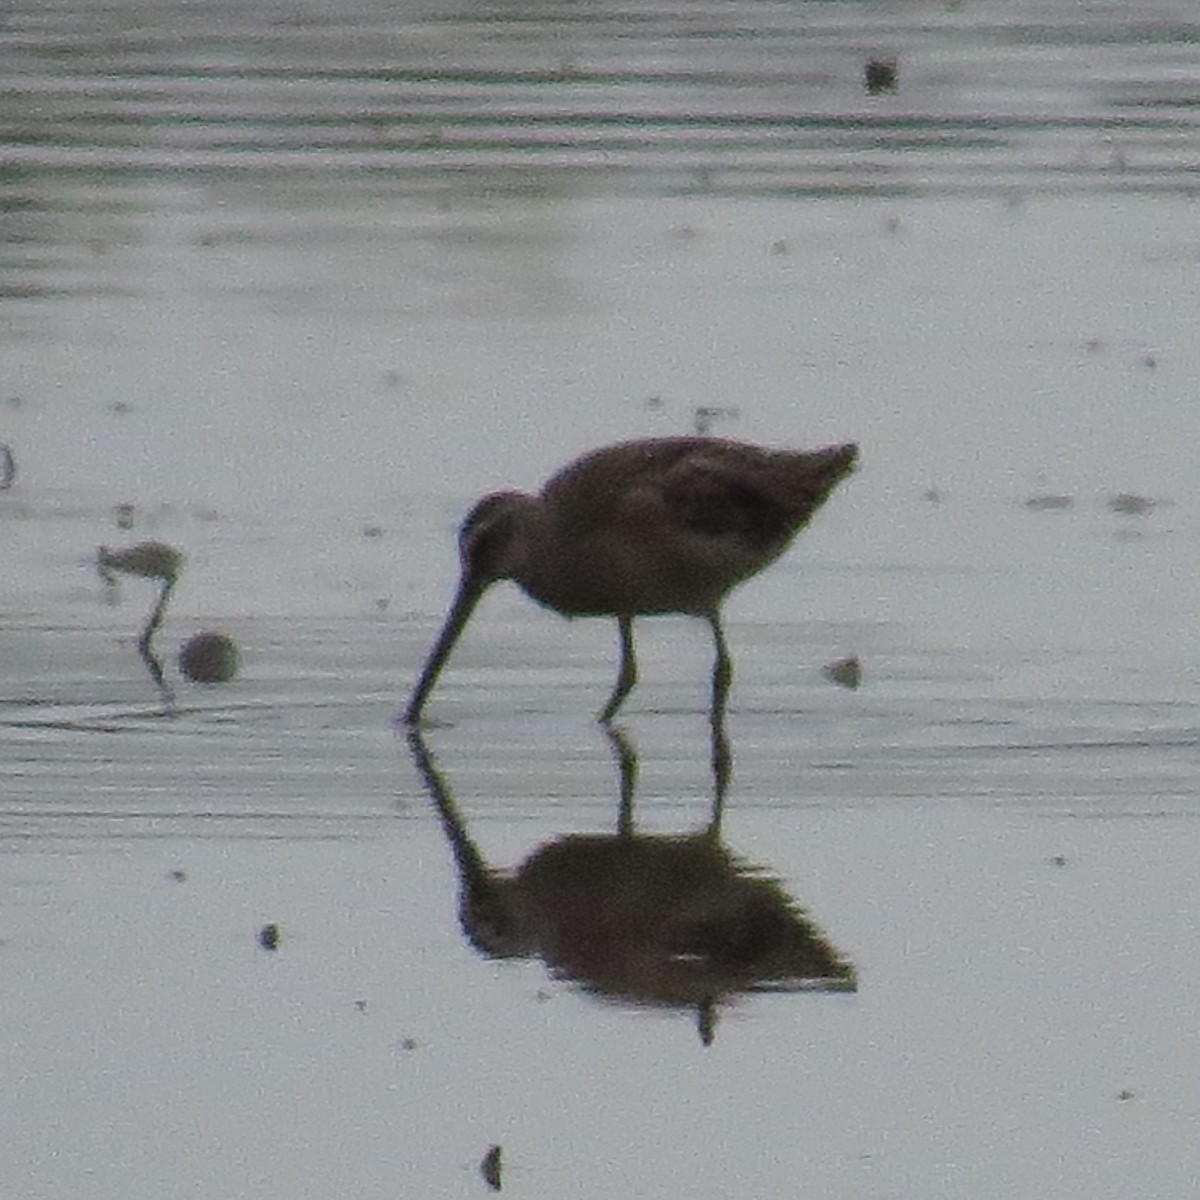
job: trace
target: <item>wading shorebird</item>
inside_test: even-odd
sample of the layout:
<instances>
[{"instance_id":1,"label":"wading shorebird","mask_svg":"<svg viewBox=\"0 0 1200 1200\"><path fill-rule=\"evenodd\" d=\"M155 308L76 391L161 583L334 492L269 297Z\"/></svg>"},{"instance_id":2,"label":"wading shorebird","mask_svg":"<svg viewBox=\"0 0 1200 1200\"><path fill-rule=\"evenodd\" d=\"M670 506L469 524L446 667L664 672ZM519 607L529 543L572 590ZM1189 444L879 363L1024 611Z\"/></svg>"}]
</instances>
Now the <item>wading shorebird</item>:
<instances>
[{"instance_id":1,"label":"wading shorebird","mask_svg":"<svg viewBox=\"0 0 1200 1200\"><path fill-rule=\"evenodd\" d=\"M168 602L185 563L185 557L182 552L162 542L146 541L126 549L114 550L106 546L98 547L96 568L107 586L115 591L118 573L156 580L161 584L158 598L139 636L138 651L168 707L173 707L174 698L171 688L165 681L162 665L152 650L152 640L163 619Z\"/></svg>"},{"instance_id":2,"label":"wading shorebird","mask_svg":"<svg viewBox=\"0 0 1200 1200\"><path fill-rule=\"evenodd\" d=\"M535 601L566 616L613 616L619 621L620 665L616 684L598 719L609 723L638 680L632 625L635 616L676 613L702 617L711 627L715 648L711 709L714 719L723 712L733 671L719 615L727 592L777 559L856 463L859 450L852 443L806 452L778 451L718 438L675 437L633 441L594 451L573 462L548 481L537 496L508 490L483 497L467 514L458 535L462 574L457 594L402 717L407 724L418 722L430 693L482 594L495 582L511 578Z\"/></svg>"}]
</instances>

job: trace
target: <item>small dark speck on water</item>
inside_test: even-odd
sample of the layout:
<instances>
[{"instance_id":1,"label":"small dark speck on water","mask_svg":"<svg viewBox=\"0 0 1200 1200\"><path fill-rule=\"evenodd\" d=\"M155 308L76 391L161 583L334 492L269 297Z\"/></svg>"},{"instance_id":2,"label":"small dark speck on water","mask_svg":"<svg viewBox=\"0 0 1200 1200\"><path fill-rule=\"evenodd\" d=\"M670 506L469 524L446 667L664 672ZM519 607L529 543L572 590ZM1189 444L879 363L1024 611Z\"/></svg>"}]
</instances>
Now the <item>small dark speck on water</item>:
<instances>
[{"instance_id":1,"label":"small dark speck on water","mask_svg":"<svg viewBox=\"0 0 1200 1200\"><path fill-rule=\"evenodd\" d=\"M498 1145L492 1145L488 1150L480 1165L481 1174L490 1189L497 1192L502 1190L502 1148Z\"/></svg>"},{"instance_id":2,"label":"small dark speck on water","mask_svg":"<svg viewBox=\"0 0 1200 1200\"><path fill-rule=\"evenodd\" d=\"M381 537L383 534L383 528L378 525L370 524L363 527L362 531L362 535L366 538L372 539Z\"/></svg>"},{"instance_id":3,"label":"small dark speck on water","mask_svg":"<svg viewBox=\"0 0 1200 1200\"><path fill-rule=\"evenodd\" d=\"M1073 505L1073 497L1059 494L1039 494L1027 498L1024 503L1026 508L1031 511L1065 511Z\"/></svg>"},{"instance_id":4,"label":"small dark speck on water","mask_svg":"<svg viewBox=\"0 0 1200 1200\"><path fill-rule=\"evenodd\" d=\"M898 87L898 61L894 58L871 58L866 63L864 69L864 85L868 94L875 95L894 93Z\"/></svg>"},{"instance_id":5,"label":"small dark speck on water","mask_svg":"<svg viewBox=\"0 0 1200 1200\"><path fill-rule=\"evenodd\" d=\"M359 999L355 1001L355 1006L360 1013L365 1013L367 1010L367 1005L368 1003L366 999Z\"/></svg>"},{"instance_id":6,"label":"small dark speck on water","mask_svg":"<svg viewBox=\"0 0 1200 1200\"><path fill-rule=\"evenodd\" d=\"M711 432L713 421L736 418L740 415L739 408L731 406L698 406L693 409L693 432L698 436L706 436Z\"/></svg>"},{"instance_id":7,"label":"small dark speck on water","mask_svg":"<svg viewBox=\"0 0 1200 1200\"><path fill-rule=\"evenodd\" d=\"M1154 501L1144 496L1132 493L1123 492L1112 496L1109 500L1108 506L1112 512L1123 515L1132 516L1144 515L1154 507Z\"/></svg>"},{"instance_id":8,"label":"small dark speck on water","mask_svg":"<svg viewBox=\"0 0 1200 1200\"><path fill-rule=\"evenodd\" d=\"M1065 855L1057 854L1050 858L1050 863L1057 867L1062 867L1066 865L1068 861Z\"/></svg>"},{"instance_id":9,"label":"small dark speck on water","mask_svg":"<svg viewBox=\"0 0 1200 1200\"><path fill-rule=\"evenodd\" d=\"M168 878L175 882L184 882L187 877L186 872L180 868L175 868L168 873Z\"/></svg>"},{"instance_id":10,"label":"small dark speck on water","mask_svg":"<svg viewBox=\"0 0 1200 1200\"><path fill-rule=\"evenodd\" d=\"M1117 1099L1120 1101L1127 1101L1135 1098L1136 1093L1133 1091L1128 1089L1124 1089L1117 1093Z\"/></svg>"},{"instance_id":11,"label":"small dark speck on water","mask_svg":"<svg viewBox=\"0 0 1200 1200\"><path fill-rule=\"evenodd\" d=\"M860 660L855 656L850 656L825 665L823 669L824 676L830 681L847 689L854 690L860 686L862 681L862 669Z\"/></svg>"},{"instance_id":12,"label":"small dark speck on water","mask_svg":"<svg viewBox=\"0 0 1200 1200\"><path fill-rule=\"evenodd\" d=\"M264 950L274 951L278 949L281 939L280 927L275 923L268 923L261 928L258 935L259 944Z\"/></svg>"},{"instance_id":13,"label":"small dark speck on water","mask_svg":"<svg viewBox=\"0 0 1200 1200\"><path fill-rule=\"evenodd\" d=\"M402 1051L410 1052L418 1048L419 1044L417 1040L411 1037L404 1037L399 1044Z\"/></svg>"}]
</instances>

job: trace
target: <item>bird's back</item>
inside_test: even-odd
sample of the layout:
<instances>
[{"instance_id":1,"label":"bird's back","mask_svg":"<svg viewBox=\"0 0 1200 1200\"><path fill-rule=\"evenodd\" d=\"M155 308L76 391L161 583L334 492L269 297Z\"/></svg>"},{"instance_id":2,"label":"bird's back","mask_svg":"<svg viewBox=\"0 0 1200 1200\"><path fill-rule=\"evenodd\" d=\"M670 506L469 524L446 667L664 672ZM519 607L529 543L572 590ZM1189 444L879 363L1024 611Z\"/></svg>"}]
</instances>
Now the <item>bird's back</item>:
<instances>
[{"instance_id":1,"label":"bird's back","mask_svg":"<svg viewBox=\"0 0 1200 1200\"><path fill-rule=\"evenodd\" d=\"M535 599L568 614L710 613L733 586L761 570L781 554L826 499L837 482L853 469L857 451L852 445L807 453L778 452L722 439L683 437L628 442L585 455L552 478L542 491L544 526L520 582Z\"/></svg>"}]
</instances>

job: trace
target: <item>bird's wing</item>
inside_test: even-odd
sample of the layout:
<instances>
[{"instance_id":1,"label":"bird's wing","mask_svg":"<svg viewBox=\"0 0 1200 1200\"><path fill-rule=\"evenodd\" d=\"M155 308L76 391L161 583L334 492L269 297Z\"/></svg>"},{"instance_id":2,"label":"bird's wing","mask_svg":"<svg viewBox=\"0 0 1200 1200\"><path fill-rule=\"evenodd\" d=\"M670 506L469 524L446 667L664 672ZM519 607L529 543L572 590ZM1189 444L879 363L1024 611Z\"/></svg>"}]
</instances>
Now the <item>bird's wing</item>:
<instances>
[{"instance_id":1,"label":"bird's wing","mask_svg":"<svg viewBox=\"0 0 1200 1200\"><path fill-rule=\"evenodd\" d=\"M759 464L751 457L741 457L735 462L724 461L720 457L697 454L682 458L663 474L658 487L665 510L680 528L707 537L737 539L748 547L765 551L791 536L796 523L792 514L771 496Z\"/></svg>"}]
</instances>

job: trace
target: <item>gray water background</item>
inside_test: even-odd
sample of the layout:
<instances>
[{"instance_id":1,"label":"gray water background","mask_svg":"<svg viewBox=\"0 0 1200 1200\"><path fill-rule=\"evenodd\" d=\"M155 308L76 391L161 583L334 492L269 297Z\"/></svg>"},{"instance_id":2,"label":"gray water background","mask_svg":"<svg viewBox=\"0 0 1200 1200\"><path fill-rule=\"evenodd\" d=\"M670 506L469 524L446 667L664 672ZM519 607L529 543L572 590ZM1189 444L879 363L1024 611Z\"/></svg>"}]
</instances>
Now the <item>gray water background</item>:
<instances>
[{"instance_id":1,"label":"gray water background","mask_svg":"<svg viewBox=\"0 0 1200 1200\"><path fill-rule=\"evenodd\" d=\"M504 1145L507 1191L527 1196L1186 1197L1197 1173L1196 695L1198 112L1200 18L1190 4L851 3L619 5L10 4L0 19L0 429L20 472L0 501L0 1007L5 1019L2 1179L20 1197L480 1195L483 1151ZM392 723L453 589L455 522L482 491L537 483L579 451L626 437L691 431L701 406L724 408L714 432L787 446L856 438L865 464L780 564L731 598L733 780L724 830L731 847L775 874L858 968L858 994L753 996L726 1008L706 1050L690 1013L601 1004L535 962L486 962L462 940L450 852ZM616 636L607 622L565 623L500 589L485 604L433 701L432 748L492 860L512 864L556 834L613 829L617 787L609 747L591 721L612 680ZM640 825L660 833L696 828L707 814L706 632L682 618L642 622L643 680L624 722L641 755ZM166 659L195 628L223 628L243 647L244 674L225 689L179 684L180 714L168 720L133 646L153 588L130 580L111 609L94 571L95 547L151 536L190 556L159 641ZM820 666L849 652L863 658L866 685L852 694L825 682ZM868 95L865 61L896 58L897 91ZM284 934L274 955L255 940L267 920ZM1151 502L1139 516L1112 509L1123 492ZM134 529L115 528L118 504L134 505Z\"/></svg>"}]
</instances>

